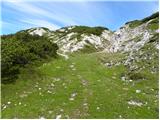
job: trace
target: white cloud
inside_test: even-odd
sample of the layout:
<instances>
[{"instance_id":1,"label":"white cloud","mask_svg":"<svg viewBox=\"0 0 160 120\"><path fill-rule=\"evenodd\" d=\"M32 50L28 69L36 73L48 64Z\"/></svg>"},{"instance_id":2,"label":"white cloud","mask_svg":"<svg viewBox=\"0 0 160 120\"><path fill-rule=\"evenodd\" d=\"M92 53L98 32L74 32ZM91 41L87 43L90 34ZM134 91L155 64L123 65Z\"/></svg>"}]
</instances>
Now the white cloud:
<instances>
[{"instance_id":1,"label":"white cloud","mask_svg":"<svg viewBox=\"0 0 160 120\"><path fill-rule=\"evenodd\" d=\"M23 19L25 20L20 20L21 22L33 25L39 27L46 27L50 29L50 30L54 30L60 28L60 26L58 26L49 22L44 20L32 19Z\"/></svg>"},{"instance_id":2,"label":"white cloud","mask_svg":"<svg viewBox=\"0 0 160 120\"><path fill-rule=\"evenodd\" d=\"M46 17L50 19L55 20L63 24L76 24L76 22L72 20L72 19L65 15L64 14L60 15L60 14L58 15L54 13L41 8L29 3L30 2L26 2L21 0L7 0L10 2L6 2L6 0L4 3L16 10L18 10L18 11L30 14L32 16L41 16Z\"/></svg>"}]
</instances>

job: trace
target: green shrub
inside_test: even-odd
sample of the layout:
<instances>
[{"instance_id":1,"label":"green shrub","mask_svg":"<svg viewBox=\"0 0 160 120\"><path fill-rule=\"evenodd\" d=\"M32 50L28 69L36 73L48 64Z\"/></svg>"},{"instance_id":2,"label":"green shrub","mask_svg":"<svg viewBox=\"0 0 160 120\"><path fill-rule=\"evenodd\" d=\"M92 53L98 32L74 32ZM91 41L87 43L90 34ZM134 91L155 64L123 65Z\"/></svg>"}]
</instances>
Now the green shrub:
<instances>
[{"instance_id":1,"label":"green shrub","mask_svg":"<svg viewBox=\"0 0 160 120\"><path fill-rule=\"evenodd\" d=\"M159 43L159 33L155 33L153 36L152 38L151 36L149 43L155 42Z\"/></svg>"},{"instance_id":2,"label":"green shrub","mask_svg":"<svg viewBox=\"0 0 160 120\"><path fill-rule=\"evenodd\" d=\"M141 20L142 22L146 22L152 19L159 18L159 12L157 12L153 14L152 15Z\"/></svg>"},{"instance_id":3,"label":"green shrub","mask_svg":"<svg viewBox=\"0 0 160 120\"><path fill-rule=\"evenodd\" d=\"M131 71L133 72L129 72L128 75L129 79L134 80L140 80L144 79L144 75L140 73L135 72Z\"/></svg>"},{"instance_id":4,"label":"green shrub","mask_svg":"<svg viewBox=\"0 0 160 120\"><path fill-rule=\"evenodd\" d=\"M76 32L80 34L89 34L87 35L93 34L98 36L102 34L103 30L108 30L108 28L100 27L93 27L81 26L77 26L75 27L68 32Z\"/></svg>"},{"instance_id":5,"label":"green shrub","mask_svg":"<svg viewBox=\"0 0 160 120\"><path fill-rule=\"evenodd\" d=\"M130 22L129 26L130 28L134 28L142 24L142 22L138 20L137 20Z\"/></svg>"},{"instance_id":6,"label":"green shrub","mask_svg":"<svg viewBox=\"0 0 160 120\"><path fill-rule=\"evenodd\" d=\"M46 58L49 56L56 57L57 55L56 50L57 52L58 47L57 45L50 42L46 37L42 36L34 35L34 36L24 32L20 32L14 35L8 35L2 36L1 45L1 55L2 57L1 62L1 66L2 76L1 74L2 79L1 83L9 83L14 82L15 78L16 79L19 72L20 68L26 66L24 65L29 64L36 60L38 60Z\"/></svg>"},{"instance_id":7,"label":"green shrub","mask_svg":"<svg viewBox=\"0 0 160 120\"><path fill-rule=\"evenodd\" d=\"M88 44L86 45L85 45L83 49L80 49L80 52L85 53L92 53L98 51L93 45Z\"/></svg>"},{"instance_id":8,"label":"green shrub","mask_svg":"<svg viewBox=\"0 0 160 120\"><path fill-rule=\"evenodd\" d=\"M147 29L156 30L159 28L159 18L156 18L154 19L150 22L149 23L147 27L149 28Z\"/></svg>"},{"instance_id":9,"label":"green shrub","mask_svg":"<svg viewBox=\"0 0 160 120\"><path fill-rule=\"evenodd\" d=\"M142 24L147 22L152 19L154 19L149 25L149 29L154 29L152 30L157 29L158 29L159 13L160 12L157 12L153 14L152 15L141 20L136 20L125 23L125 24L129 24L130 29L131 28L134 28Z\"/></svg>"}]
</instances>

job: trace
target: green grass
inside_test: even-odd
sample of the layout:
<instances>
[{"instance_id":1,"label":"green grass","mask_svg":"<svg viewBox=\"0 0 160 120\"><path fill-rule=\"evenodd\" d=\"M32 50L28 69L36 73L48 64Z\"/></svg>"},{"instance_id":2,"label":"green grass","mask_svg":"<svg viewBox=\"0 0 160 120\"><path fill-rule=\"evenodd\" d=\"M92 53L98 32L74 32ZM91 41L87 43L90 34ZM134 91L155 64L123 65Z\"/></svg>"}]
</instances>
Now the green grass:
<instances>
[{"instance_id":1,"label":"green grass","mask_svg":"<svg viewBox=\"0 0 160 120\"><path fill-rule=\"evenodd\" d=\"M151 77L147 77L146 81L132 82L125 82L121 80L121 75L128 70L123 65L115 66L109 68L105 67L102 63L104 59L110 61L110 60L115 61L123 59L123 55L117 54L99 54L94 53L92 54L74 54L67 60L60 58L56 60L51 60L47 63L43 63L43 65L39 66L29 66L22 70L18 80L13 84L2 85L2 114L2 118L38 118L42 117L51 119L56 118L57 115L62 115L62 118L128 118L158 118L158 99L156 95L158 91L158 78L157 74L153 74ZM140 107L136 106L128 105L128 100L136 100L141 101L145 104ZM68 99L70 99L72 93L76 93L76 95L72 101ZM6 109L3 109L7 102L11 102L11 104L7 105ZM141 90L141 93L136 93L136 89Z\"/></svg>"},{"instance_id":2,"label":"green grass","mask_svg":"<svg viewBox=\"0 0 160 120\"><path fill-rule=\"evenodd\" d=\"M133 29L134 28L140 26L140 25L149 21L152 20L147 27L148 27L148 29L154 30L158 29L159 16L159 12L157 12L153 14L152 15L141 20L136 20L125 23L130 25L128 26Z\"/></svg>"},{"instance_id":3,"label":"green grass","mask_svg":"<svg viewBox=\"0 0 160 120\"><path fill-rule=\"evenodd\" d=\"M147 29L156 30L159 28L159 18L158 17L154 19L150 22L149 23L147 27L149 28Z\"/></svg>"},{"instance_id":4,"label":"green grass","mask_svg":"<svg viewBox=\"0 0 160 120\"><path fill-rule=\"evenodd\" d=\"M148 28L152 30L156 30L160 27L156 24L158 23L152 23L154 24L150 24L149 23Z\"/></svg>"},{"instance_id":5,"label":"green grass","mask_svg":"<svg viewBox=\"0 0 160 120\"><path fill-rule=\"evenodd\" d=\"M129 23L129 27L133 29L134 28L139 26L143 23L139 20L134 20L136 21L133 21Z\"/></svg>"}]
</instances>

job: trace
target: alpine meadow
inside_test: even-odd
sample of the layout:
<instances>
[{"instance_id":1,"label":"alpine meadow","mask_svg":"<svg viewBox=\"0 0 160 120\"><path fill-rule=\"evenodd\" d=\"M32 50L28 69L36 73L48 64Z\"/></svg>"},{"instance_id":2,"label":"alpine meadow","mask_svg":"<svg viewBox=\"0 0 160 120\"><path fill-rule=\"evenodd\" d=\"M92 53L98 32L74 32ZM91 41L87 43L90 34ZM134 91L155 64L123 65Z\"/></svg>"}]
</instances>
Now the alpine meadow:
<instances>
[{"instance_id":1,"label":"alpine meadow","mask_svg":"<svg viewBox=\"0 0 160 120\"><path fill-rule=\"evenodd\" d=\"M29 28L21 30L16 33L1 35L1 118L4 119L84 119L159 119L159 12L155 12L139 20L129 20L120 28L114 31L104 26L70 25L53 30L43 26Z\"/></svg>"}]
</instances>

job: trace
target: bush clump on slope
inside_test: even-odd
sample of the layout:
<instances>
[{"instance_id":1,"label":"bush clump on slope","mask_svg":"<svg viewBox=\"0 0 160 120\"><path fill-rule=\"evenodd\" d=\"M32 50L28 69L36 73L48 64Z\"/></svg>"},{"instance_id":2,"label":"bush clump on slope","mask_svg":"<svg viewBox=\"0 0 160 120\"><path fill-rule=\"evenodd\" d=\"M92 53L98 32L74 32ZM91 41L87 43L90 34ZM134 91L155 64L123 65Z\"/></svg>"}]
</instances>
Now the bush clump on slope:
<instances>
[{"instance_id":1,"label":"bush clump on slope","mask_svg":"<svg viewBox=\"0 0 160 120\"><path fill-rule=\"evenodd\" d=\"M100 35L101 35L104 30L110 30L107 28L99 26L95 27L81 26L74 26L72 29L68 29L68 27L65 27L61 29L66 29L66 31L61 33L65 33L62 35L65 36L65 35L70 33L73 32L78 33L78 35L84 34L91 35L91 34L99 36ZM60 32L59 30L58 32Z\"/></svg>"},{"instance_id":2,"label":"bush clump on slope","mask_svg":"<svg viewBox=\"0 0 160 120\"><path fill-rule=\"evenodd\" d=\"M91 35L89 34L97 35L98 36L102 34L103 30L109 30L107 28L101 27L93 27L81 26L78 26L74 27L72 30L71 28L71 32L75 32L83 34L88 34Z\"/></svg>"},{"instance_id":3,"label":"bush clump on slope","mask_svg":"<svg viewBox=\"0 0 160 120\"><path fill-rule=\"evenodd\" d=\"M31 63L36 60L39 60L43 58L47 58L47 56L49 56L56 57L57 55L56 50L57 52L58 47L57 45L50 42L46 37L42 36L34 35L34 36L24 32L20 32L14 35L7 35L0 37L2 38L1 43L2 44L1 46L2 60L1 65L2 77L1 82L4 83L10 83L14 81L16 79L19 72L20 68L25 66L27 64Z\"/></svg>"},{"instance_id":4,"label":"bush clump on slope","mask_svg":"<svg viewBox=\"0 0 160 120\"><path fill-rule=\"evenodd\" d=\"M141 20L136 20L125 23L130 25L129 26L132 28L134 28L144 23L149 22L147 21L154 19L152 20L154 21L150 22L149 27L149 29L158 29L159 17L159 12L157 12L152 15ZM150 26L151 26L151 27L150 28Z\"/></svg>"}]
</instances>

